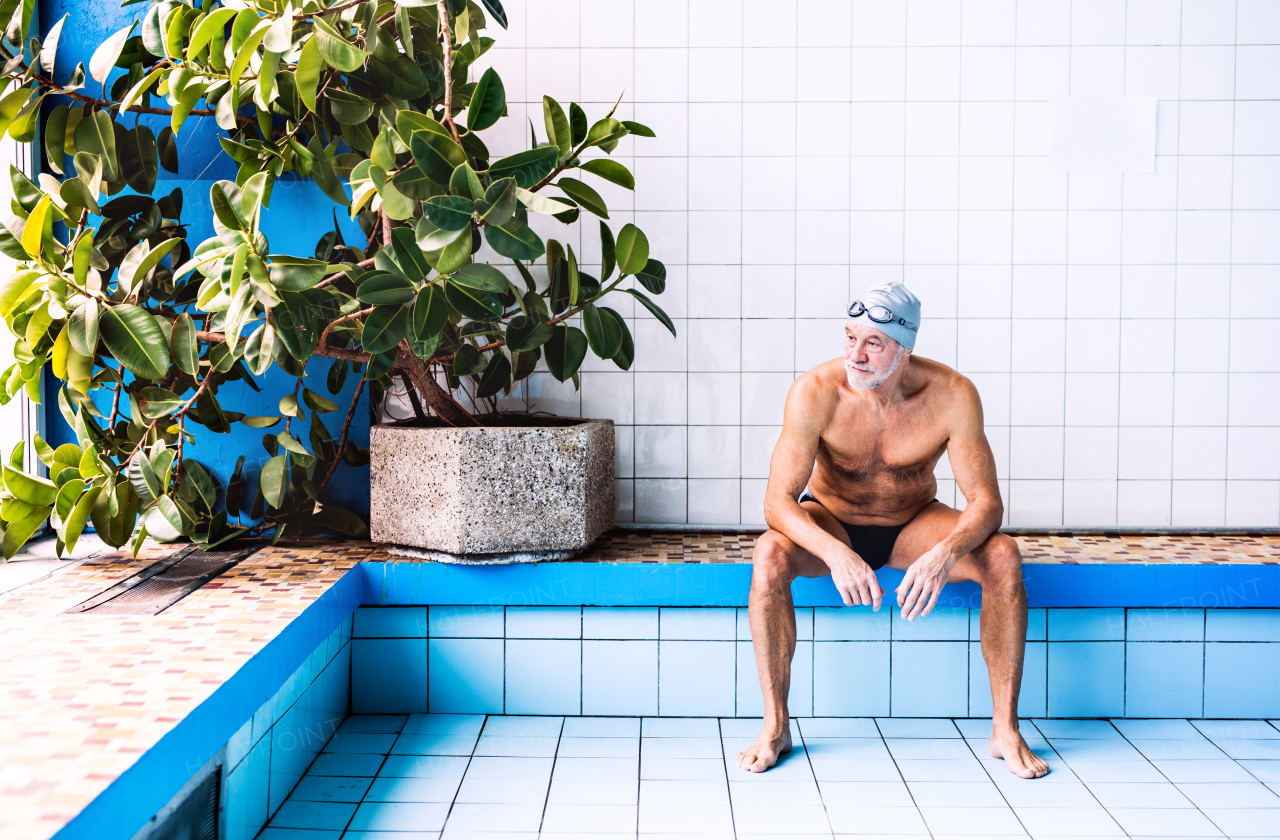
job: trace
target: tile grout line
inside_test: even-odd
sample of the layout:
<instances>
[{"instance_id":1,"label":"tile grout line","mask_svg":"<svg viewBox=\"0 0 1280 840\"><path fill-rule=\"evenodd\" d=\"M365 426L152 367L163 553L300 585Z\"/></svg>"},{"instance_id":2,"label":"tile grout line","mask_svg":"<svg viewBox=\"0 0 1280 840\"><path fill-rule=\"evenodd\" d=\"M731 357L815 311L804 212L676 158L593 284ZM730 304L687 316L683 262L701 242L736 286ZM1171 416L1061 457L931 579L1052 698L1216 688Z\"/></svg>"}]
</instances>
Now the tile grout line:
<instances>
[{"instance_id":1,"label":"tile grout line","mask_svg":"<svg viewBox=\"0 0 1280 840\"><path fill-rule=\"evenodd\" d=\"M934 838L934 832L924 817L919 805L916 801L914 794L899 765L897 757L892 752L889 748L883 732L880 727L878 718L872 717L871 719L875 725L880 738L881 743L884 747L894 765L899 777L907 791L912 804L925 827L930 837Z\"/></svg>"},{"instance_id":2,"label":"tile grout line","mask_svg":"<svg viewBox=\"0 0 1280 840\"><path fill-rule=\"evenodd\" d=\"M816 771L812 764L812 756L808 752L801 725L797 722L797 731L800 736L801 742L812 777L819 794L819 798L832 835L834 836L834 827L831 821L829 810L827 806L820 781L816 777ZM790 726L790 718L787 725Z\"/></svg>"},{"instance_id":3,"label":"tile grout line","mask_svg":"<svg viewBox=\"0 0 1280 840\"><path fill-rule=\"evenodd\" d=\"M1143 760L1147 761L1171 786L1181 794L1181 791L1177 784L1171 780L1159 766L1155 765L1154 761L1150 759L1135 745L1131 742L1129 738L1112 723L1109 719L1107 723L1111 723L1112 727L1116 729L1124 740L1128 744L1136 750L1142 756ZM1195 811L1205 817L1210 823L1212 825L1220 831L1225 838L1230 836L1224 831L1206 814L1201 809L1199 805L1192 801ZM1200 733L1216 747L1219 746L1210 739L1204 733ZM1227 755L1228 760L1231 760L1234 764L1236 760ZM1191 725L1195 726L1188 721L1184 719L1184 721ZM1108 814L1110 815L1110 809L1107 809ZM1115 820L1118 825L1120 820ZM1123 826L1121 826L1122 830L1125 830ZM1223 750L1224 755L1227 754ZM1190 797L1186 797L1190 801ZM1128 834L1127 829L1125 834ZM1115 818L1113 815L1112 817L1114 820ZM1245 769L1242 766L1241 769ZM1185 798L1185 794L1182 794L1183 795ZM1186 810L1191 810L1189 809L1183 809ZM1222 749L1218 747L1220 750ZM1104 804L1104 808L1106 807Z\"/></svg>"},{"instance_id":4,"label":"tile grout line","mask_svg":"<svg viewBox=\"0 0 1280 840\"><path fill-rule=\"evenodd\" d=\"M727 761L727 755L725 749L722 719L717 717L716 720L717 729L719 736L719 745L721 753L721 761L724 772L724 779L726 787L726 792L729 804L730 823L731 833L737 839L736 820L733 804L732 789L729 779Z\"/></svg>"},{"instance_id":5,"label":"tile grout line","mask_svg":"<svg viewBox=\"0 0 1280 840\"><path fill-rule=\"evenodd\" d=\"M460 792L462 785L466 780L470 765L475 757L479 742L483 736L484 731L487 726L489 718L493 715L485 714L481 729L476 736L476 741L472 748L471 752L467 757L467 763L457 788L449 804L449 808L446 814L444 822L441 825L440 835L442 835L447 827L447 821L451 817L453 808L457 804L457 798Z\"/></svg>"},{"instance_id":6,"label":"tile grout line","mask_svg":"<svg viewBox=\"0 0 1280 840\"><path fill-rule=\"evenodd\" d=\"M546 813L548 808L551 788L554 782L554 776L556 764L558 760L558 752L564 736L563 733L566 726L566 718L562 716L560 729L557 738L557 745L555 753L553 757L551 772L547 784L547 791L544 797L544 801L537 834L541 835L545 821Z\"/></svg>"}]
</instances>

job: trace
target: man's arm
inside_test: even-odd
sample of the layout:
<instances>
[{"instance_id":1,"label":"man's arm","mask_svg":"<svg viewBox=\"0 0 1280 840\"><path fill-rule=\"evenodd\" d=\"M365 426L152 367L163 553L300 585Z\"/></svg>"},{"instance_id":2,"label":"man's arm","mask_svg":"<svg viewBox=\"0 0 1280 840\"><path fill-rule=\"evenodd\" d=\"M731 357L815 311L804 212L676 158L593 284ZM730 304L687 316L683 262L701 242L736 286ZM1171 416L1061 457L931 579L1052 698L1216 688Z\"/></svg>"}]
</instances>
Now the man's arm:
<instances>
[{"instance_id":1,"label":"man's arm","mask_svg":"<svg viewBox=\"0 0 1280 840\"><path fill-rule=\"evenodd\" d=\"M883 593L871 568L846 545L819 525L810 513L797 502L811 475L821 433L833 407L823 402L813 378L806 376L796 381L789 390L784 413L784 427L771 459L769 476L765 495L764 514L768 526L824 561L832 571L833 580L846 605L863 604L879 609Z\"/></svg>"},{"instance_id":2,"label":"man's arm","mask_svg":"<svg viewBox=\"0 0 1280 840\"><path fill-rule=\"evenodd\" d=\"M927 615L933 607L950 571L959 560L982 544L1000 525L1003 515L1003 505L1000 498L994 458L984 431L982 407L977 391L969 380L963 378L951 415L953 419L947 449L954 477L967 502L951 533L910 567L897 590L903 616L911 620L918 615Z\"/></svg>"}]
</instances>

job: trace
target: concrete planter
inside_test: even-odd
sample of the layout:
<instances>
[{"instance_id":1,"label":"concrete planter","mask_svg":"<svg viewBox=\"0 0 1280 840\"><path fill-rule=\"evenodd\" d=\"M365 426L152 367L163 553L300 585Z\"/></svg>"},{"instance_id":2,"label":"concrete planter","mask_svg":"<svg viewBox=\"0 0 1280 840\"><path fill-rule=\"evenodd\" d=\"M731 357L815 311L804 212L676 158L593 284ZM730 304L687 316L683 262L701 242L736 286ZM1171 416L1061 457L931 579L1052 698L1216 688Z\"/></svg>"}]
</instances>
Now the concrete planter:
<instances>
[{"instance_id":1,"label":"concrete planter","mask_svg":"<svg viewBox=\"0 0 1280 840\"><path fill-rule=\"evenodd\" d=\"M385 424L372 427L370 437L371 535L374 541L412 547L490 562L501 561L503 555L534 555L515 559L549 559L579 552L615 523L614 432L612 420L586 420L570 425L482 427L478 428L418 427Z\"/></svg>"}]
</instances>

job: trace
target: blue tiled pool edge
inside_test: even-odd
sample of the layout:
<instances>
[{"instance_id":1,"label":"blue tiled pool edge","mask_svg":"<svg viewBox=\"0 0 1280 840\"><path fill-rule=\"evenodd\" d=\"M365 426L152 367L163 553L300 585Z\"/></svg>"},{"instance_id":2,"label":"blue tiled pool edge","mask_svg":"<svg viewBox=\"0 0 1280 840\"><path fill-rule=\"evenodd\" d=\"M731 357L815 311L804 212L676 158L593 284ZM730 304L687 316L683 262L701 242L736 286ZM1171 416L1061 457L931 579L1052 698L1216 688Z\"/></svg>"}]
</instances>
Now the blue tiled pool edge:
<instances>
[{"instance_id":1,"label":"blue tiled pool edge","mask_svg":"<svg viewBox=\"0 0 1280 840\"><path fill-rule=\"evenodd\" d=\"M541 606L746 607L751 568L746 564L551 563L484 567L405 562L364 562L351 569L106 789L54 836L60 840L127 840L180 790L202 764L225 747L306 661L361 606L426 605ZM1067 565L1032 564L1023 567L1031 607L1259 608L1268 611L1280 607L1280 567L1252 565ZM797 607L838 607L842 604L829 578L797 580L793 590ZM955 609L980 608L980 589L972 583L946 586L938 605ZM888 593L900 582L903 573L885 568L876 574ZM245 825L246 832L228 836L253 838L257 830Z\"/></svg>"}]
</instances>

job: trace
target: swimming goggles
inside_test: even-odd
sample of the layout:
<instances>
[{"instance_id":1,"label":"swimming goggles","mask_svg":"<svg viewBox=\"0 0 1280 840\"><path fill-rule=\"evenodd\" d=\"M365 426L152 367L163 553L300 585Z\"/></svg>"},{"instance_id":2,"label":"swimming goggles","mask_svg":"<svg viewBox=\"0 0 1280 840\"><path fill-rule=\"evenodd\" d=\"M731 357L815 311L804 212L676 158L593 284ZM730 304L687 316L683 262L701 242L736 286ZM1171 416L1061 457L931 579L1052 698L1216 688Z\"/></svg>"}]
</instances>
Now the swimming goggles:
<instances>
[{"instance_id":1,"label":"swimming goggles","mask_svg":"<svg viewBox=\"0 0 1280 840\"><path fill-rule=\"evenodd\" d=\"M883 305L874 305L868 308L860 300L854 300L847 309L849 318L855 318L864 314L875 323L891 323L895 322L914 332L918 332L918 325L907 320L896 316L893 312Z\"/></svg>"}]
</instances>

